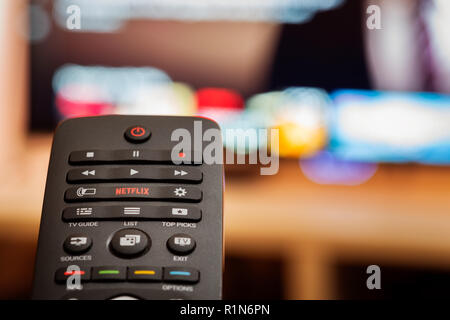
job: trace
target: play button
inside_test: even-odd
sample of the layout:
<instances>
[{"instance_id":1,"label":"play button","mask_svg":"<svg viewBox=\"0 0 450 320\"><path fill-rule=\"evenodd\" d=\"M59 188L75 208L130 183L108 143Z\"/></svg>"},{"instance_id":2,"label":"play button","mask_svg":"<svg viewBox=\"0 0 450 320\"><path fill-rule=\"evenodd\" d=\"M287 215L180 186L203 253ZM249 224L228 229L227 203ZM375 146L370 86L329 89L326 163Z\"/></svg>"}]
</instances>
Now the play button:
<instances>
[{"instance_id":1,"label":"play button","mask_svg":"<svg viewBox=\"0 0 450 320\"><path fill-rule=\"evenodd\" d=\"M130 169L130 176L132 176L138 173L140 173L136 170L132 169Z\"/></svg>"}]
</instances>

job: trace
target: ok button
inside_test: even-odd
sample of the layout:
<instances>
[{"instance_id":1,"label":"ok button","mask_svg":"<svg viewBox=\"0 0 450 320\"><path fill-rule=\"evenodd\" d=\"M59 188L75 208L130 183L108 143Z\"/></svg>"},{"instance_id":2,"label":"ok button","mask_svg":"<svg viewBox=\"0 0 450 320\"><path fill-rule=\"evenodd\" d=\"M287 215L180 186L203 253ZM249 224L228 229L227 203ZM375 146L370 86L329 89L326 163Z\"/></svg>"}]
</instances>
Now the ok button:
<instances>
[{"instance_id":1,"label":"ok button","mask_svg":"<svg viewBox=\"0 0 450 320\"><path fill-rule=\"evenodd\" d=\"M125 132L125 137L129 142L136 143L141 143L147 141L150 137L151 133L148 129L143 126L139 125L134 125L136 126L129 127Z\"/></svg>"}]
</instances>

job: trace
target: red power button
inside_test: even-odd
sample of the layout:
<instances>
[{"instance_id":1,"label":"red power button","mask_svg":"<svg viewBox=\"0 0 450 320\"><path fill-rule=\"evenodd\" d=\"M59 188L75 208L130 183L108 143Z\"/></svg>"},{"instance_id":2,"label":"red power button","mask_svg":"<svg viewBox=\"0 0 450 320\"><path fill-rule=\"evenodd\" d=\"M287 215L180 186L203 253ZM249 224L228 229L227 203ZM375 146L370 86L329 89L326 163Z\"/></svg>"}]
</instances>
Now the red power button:
<instances>
[{"instance_id":1,"label":"red power button","mask_svg":"<svg viewBox=\"0 0 450 320\"><path fill-rule=\"evenodd\" d=\"M149 139L151 133L148 129L144 127L139 125L135 125L135 126L130 127L126 130L125 134L125 138L129 141L135 143L140 143L145 141Z\"/></svg>"},{"instance_id":2,"label":"red power button","mask_svg":"<svg viewBox=\"0 0 450 320\"><path fill-rule=\"evenodd\" d=\"M140 137L144 135L145 135L146 131L144 128L140 127L133 127L135 128L131 129L131 132L130 132L132 136L136 137Z\"/></svg>"}]
</instances>

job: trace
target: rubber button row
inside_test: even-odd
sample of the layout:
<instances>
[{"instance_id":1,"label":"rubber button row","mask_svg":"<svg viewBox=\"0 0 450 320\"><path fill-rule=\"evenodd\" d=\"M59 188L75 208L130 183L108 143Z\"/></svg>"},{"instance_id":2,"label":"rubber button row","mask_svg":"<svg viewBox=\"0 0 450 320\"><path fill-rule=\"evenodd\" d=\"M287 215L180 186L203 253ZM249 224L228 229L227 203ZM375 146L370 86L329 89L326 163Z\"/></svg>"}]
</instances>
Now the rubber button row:
<instances>
[{"instance_id":1,"label":"rubber button row","mask_svg":"<svg viewBox=\"0 0 450 320\"><path fill-rule=\"evenodd\" d=\"M116 256L124 258L133 258L144 254L149 251L152 245L152 241L149 235L140 229L130 228L126 228L115 232L110 241L109 246L111 250ZM172 253L180 255L186 255L192 252L196 246L196 241L190 235L182 233L177 233L170 237L166 242L167 247ZM70 254L80 254L86 252L92 247L93 241L91 237L80 233L73 234L66 238L63 245L65 251Z\"/></svg>"},{"instance_id":2,"label":"rubber button row","mask_svg":"<svg viewBox=\"0 0 450 320\"><path fill-rule=\"evenodd\" d=\"M197 168L182 166L184 167L168 166L141 166L138 165L134 166L122 166L110 167L100 166L98 167L73 169L68 172L67 179L68 183L103 181L131 181L144 180L167 181L178 181L198 183L202 181L202 172Z\"/></svg>"},{"instance_id":3,"label":"rubber button row","mask_svg":"<svg viewBox=\"0 0 450 320\"><path fill-rule=\"evenodd\" d=\"M72 164L112 163L164 163L198 165L202 163L202 151L197 151L183 152L172 154L172 150L158 150L136 149L132 149L130 150L95 150L75 151L70 154L69 161Z\"/></svg>"},{"instance_id":4,"label":"rubber button row","mask_svg":"<svg viewBox=\"0 0 450 320\"><path fill-rule=\"evenodd\" d=\"M55 274L55 281L59 283L65 283L69 277L79 274L81 282L93 281L97 282L120 281L141 281L145 282L150 281L162 282L160 281L171 282L184 282L195 283L199 281L200 276L200 272L196 269L185 267L165 267L141 266L125 267L127 266L98 266L100 267L85 268L81 268L78 270L73 270L65 268L58 269Z\"/></svg>"},{"instance_id":5,"label":"rubber button row","mask_svg":"<svg viewBox=\"0 0 450 320\"><path fill-rule=\"evenodd\" d=\"M190 186L170 185L141 185L136 184L124 185L117 184L113 185L86 185L74 187L67 189L65 193L65 200L69 202L79 201L112 200L164 200L183 201L200 202L202 198L202 192L199 188Z\"/></svg>"},{"instance_id":6,"label":"rubber button row","mask_svg":"<svg viewBox=\"0 0 450 320\"><path fill-rule=\"evenodd\" d=\"M152 205L127 205L123 206L117 205L119 206L74 206L65 208L63 212L63 220L67 222L74 221L116 220L126 220L130 219L135 220L166 220L189 221L200 221L202 216L200 208L192 206L184 206Z\"/></svg>"}]
</instances>

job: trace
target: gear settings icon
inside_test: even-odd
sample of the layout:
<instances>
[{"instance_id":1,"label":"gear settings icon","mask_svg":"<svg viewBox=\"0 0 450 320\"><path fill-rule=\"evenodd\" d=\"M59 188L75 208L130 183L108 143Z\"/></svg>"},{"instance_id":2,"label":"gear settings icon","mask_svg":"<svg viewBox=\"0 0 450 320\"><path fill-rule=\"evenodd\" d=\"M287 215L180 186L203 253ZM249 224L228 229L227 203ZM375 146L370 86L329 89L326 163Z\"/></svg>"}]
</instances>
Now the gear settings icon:
<instances>
[{"instance_id":1,"label":"gear settings icon","mask_svg":"<svg viewBox=\"0 0 450 320\"><path fill-rule=\"evenodd\" d=\"M185 188L184 188L178 187L180 188L176 188L174 191L174 194L179 197L183 197L186 196L187 192Z\"/></svg>"}]
</instances>

